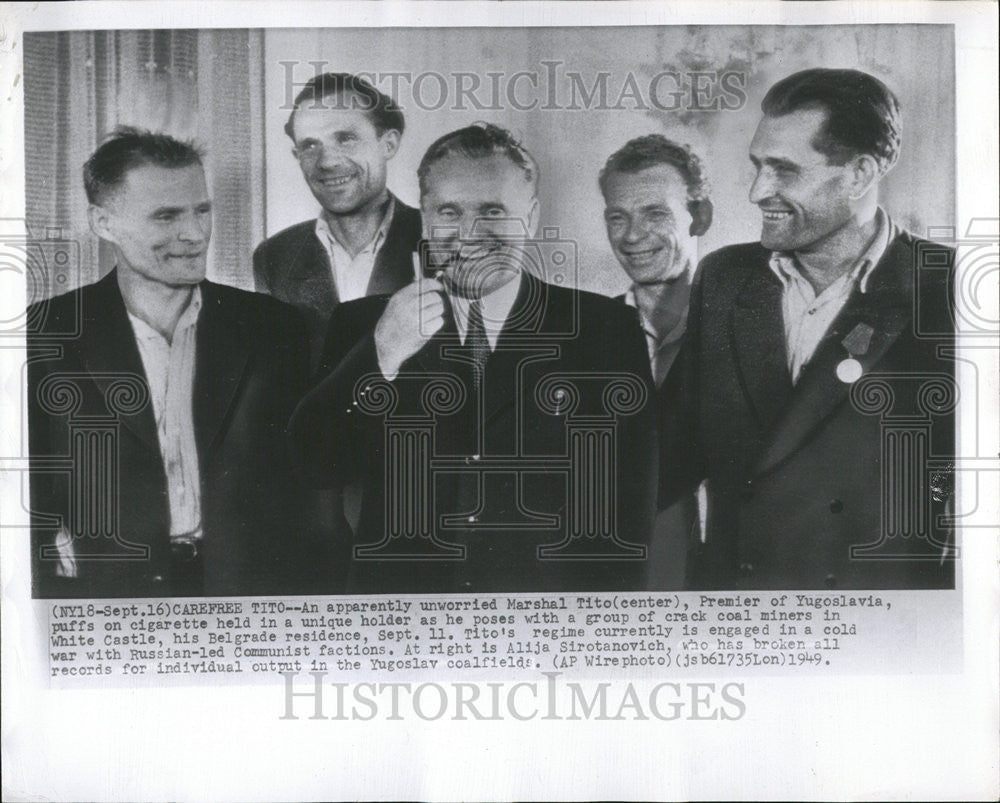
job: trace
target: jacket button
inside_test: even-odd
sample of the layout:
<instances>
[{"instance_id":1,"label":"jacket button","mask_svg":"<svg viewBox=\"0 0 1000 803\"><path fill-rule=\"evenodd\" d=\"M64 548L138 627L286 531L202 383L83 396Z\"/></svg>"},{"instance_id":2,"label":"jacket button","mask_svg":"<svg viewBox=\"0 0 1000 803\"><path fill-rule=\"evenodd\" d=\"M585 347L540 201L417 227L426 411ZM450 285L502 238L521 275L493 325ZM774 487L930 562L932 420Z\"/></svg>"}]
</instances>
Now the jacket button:
<instances>
[{"instance_id":1,"label":"jacket button","mask_svg":"<svg viewBox=\"0 0 1000 803\"><path fill-rule=\"evenodd\" d=\"M835 514L840 513L843 509L843 502L839 499L834 499L830 501L829 506L830 511Z\"/></svg>"},{"instance_id":2,"label":"jacket button","mask_svg":"<svg viewBox=\"0 0 1000 803\"><path fill-rule=\"evenodd\" d=\"M152 583L161 583L165 580L164 579L162 575L156 575L151 578Z\"/></svg>"},{"instance_id":3,"label":"jacket button","mask_svg":"<svg viewBox=\"0 0 1000 803\"><path fill-rule=\"evenodd\" d=\"M748 502L752 499L754 495L753 490L753 484L752 480L747 480L742 493L742 497L744 501Z\"/></svg>"},{"instance_id":4,"label":"jacket button","mask_svg":"<svg viewBox=\"0 0 1000 803\"><path fill-rule=\"evenodd\" d=\"M752 564L748 563L742 563L739 568L739 574L744 577L752 575L754 570Z\"/></svg>"},{"instance_id":5,"label":"jacket button","mask_svg":"<svg viewBox=\"0 0 1000 803\"><path fill-rule=\"evenodd\" d=\"M837 579L835 575L829 573L825 578L825 585L829 588L835 588L837 583Z\"/></svg>"}]
</instances>

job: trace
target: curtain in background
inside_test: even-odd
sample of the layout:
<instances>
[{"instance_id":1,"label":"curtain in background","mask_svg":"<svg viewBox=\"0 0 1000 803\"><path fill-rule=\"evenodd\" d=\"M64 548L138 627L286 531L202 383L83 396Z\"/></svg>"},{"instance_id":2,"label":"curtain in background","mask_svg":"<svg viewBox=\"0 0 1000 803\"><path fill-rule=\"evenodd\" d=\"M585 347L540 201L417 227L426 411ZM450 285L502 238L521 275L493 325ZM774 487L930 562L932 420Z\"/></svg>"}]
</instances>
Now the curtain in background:
<instances>
[{"instance_id":1,"label":"curtain in background","mask_svg":"<svg viewBox=\"0 0 1000 803\"><path fill-rule=\"evenodd\" d=\"M89 232L81 166L105 136L119 125L132 125L194 140L206 150L206 167L215 211L209 275L220 282L246 288L254 287L249 255L264 233L264 158L262 112L262 31L239 30L157 30L42 33L27 33L24 38L26 210L29 233L33 239L61 237L79 242L81 264L78 277L70 275L68 285L52 289L54 293L95 281L114 266L112 254Z\"/></svg>"}]
</instances>

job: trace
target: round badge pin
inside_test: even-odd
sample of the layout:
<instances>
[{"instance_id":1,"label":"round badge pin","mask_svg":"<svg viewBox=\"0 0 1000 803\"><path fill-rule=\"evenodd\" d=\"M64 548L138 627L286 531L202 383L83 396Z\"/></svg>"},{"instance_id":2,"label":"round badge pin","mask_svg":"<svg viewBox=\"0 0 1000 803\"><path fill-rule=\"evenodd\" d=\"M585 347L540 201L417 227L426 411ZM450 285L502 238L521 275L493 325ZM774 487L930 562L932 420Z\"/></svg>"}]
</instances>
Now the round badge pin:
<instances>
[{"instance_id":1,"label":"round badge pin","mask_svg":"<svg viewBox=\"0 0 1000 803\"><path fill-rule=\"evenodd\" d=\"M836 374L840 381L847 384L852 384L862 377L863 371L861 364L855 358L849 358L842 361L837 365Z\"/></svg>"}]
</instances>

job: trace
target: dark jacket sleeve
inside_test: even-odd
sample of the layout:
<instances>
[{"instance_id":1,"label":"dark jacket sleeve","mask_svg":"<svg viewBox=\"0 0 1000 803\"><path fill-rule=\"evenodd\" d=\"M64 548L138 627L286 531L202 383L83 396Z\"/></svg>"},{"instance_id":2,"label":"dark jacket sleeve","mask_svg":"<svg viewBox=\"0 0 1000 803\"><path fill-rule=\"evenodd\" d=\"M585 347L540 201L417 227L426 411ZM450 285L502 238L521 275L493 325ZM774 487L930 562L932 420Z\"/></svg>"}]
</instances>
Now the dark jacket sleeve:
<instances>
[{"instance_id":1,"label":"dark jacket sleeve","mask_svg":"<svg viewBox=\"0 0 1000 803\"><path fill-rule=\"evenodd\" d=\"M665 509L682 497L692 492L705 475L698 445L698 419L699 397L698 366L702 302L704 297L704 278L706 266L704 262L697 272L690 299L687 325L681 349L658 394L660 445L660 469L659 508Z\"/></svg>"},{"instance_id":2,"label":"dark jacket sleeve","mask_svg":"<svg viewBox=\"0 0 1000 803\"><path fill-rule=\"evenodd\" d=\"M294 464L301 475L311 486L319 488L335 487L358 479L363 473L364 458L371 440L377 433L378 417L366 414L358 404L361 381L366 378L376 380L381 377L376 353L373 330L384 301L371 298L341 305L336 308L330 322L323 358L315 386L298 405L289 423L289 435Z\"/></svg>"},{"instance_id":3,"label":"dark jacket sleeve","mask_svg":"<svg viewBox=\"0 0 1000 803\"><path fill-rule=\"evenodd\" d=\"M645 388L645 401L637 413L621 416L616 472L618 480L620 535L625 541L648 545L651 536L656 507L656 501L659 451L657 425L656 394L651 375L645 338L634 310L627 307L620 307L615 311L620 312L619 334L605 340L611 350L609 364L618 366L618 370L639 378Z\"/></svg>"},{"instance_id":4,"label":"dark jacket sleeve","mask_svg":"<svg viewBox=\"0 0 1000 803\"><path fill-rule=\"evenodd\" d=\"M271 289L268 277L267 251L269 241L265 240L257 246L253 254L253 261L254 287L257 293L261 293L270 294Z\"/></svg>"},{"instance_id":5,"label":"dark jacket sleeve","mask_svg":"<svg viewBox=\"0 0 1000 803\"><path fill-rule=\"evenodd\" d=\"M59 485L54 474L40 469L44 458L66 453L55 441L56 430L50 416L43 410L38 398L38 390L48 373L48 360L31 359L34 348L29 337L27 376L27 400L30 466L31 556L34 597L58 596L55 589L69 581L62 581L55 576L56 561L42 559L43 550L52 545L58 528L56 521L65 520L68 504L65 494L58 492Z\"/></svg>"},{"instance_id":6,"label":"dark jacket sleeve","mask_svg":"<svg viewBox=\"0 0 1000 803\"><path fill-rule=\"evenodd\" d=\"M39 391L47 378L73 369L65 364L65 360L53 354L53 342L29 334L27 341L27 403L30 498L32 589L35 598L48 598L77 595L78 580L57 575L58 561L52 552L58 532L69 522L69 484L64 475L45 469L45 462L69 455L68 431L64 420L42 401ZM60 297L28 308L27 320L45 320L41 335L70 330L68 309L75 305ZM50 391L46 395L51 403L58 396ZM61 342L57 348L65 350L68 344Z\"/></svg>"}]
</instances>

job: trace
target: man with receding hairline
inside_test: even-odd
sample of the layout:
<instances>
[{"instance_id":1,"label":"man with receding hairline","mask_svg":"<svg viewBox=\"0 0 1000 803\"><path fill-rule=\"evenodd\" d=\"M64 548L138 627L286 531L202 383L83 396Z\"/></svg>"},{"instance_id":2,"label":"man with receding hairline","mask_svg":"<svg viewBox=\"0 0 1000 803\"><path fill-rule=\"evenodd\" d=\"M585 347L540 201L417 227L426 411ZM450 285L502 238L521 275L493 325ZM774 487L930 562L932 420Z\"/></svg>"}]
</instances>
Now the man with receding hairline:
<instances>
[{"instance_id":1,"label":"man with receding hairline","mask_svg":"<svg viewBox=\"0 0 1000 803\"><path fill-rule=\"evenodd\" d=\"M321 208L319 217L290 227L262 241L253 254L256 289L296 306L306 317L314 369L319 356L330 315L337 304L373 294L390 293L407 284L412 277L412 258L421 234L420 213L400 201L386 186L388 162L397 154L405 127L404 116L396 102L359 76L343 73L323 73L310 80L295 99L284 130L293 143L292 151L311 191Z\"/></svg>"},{"instance_id":2,"label":"man with receding hairline","mask_svg":"<svg viewBox=\"0 0 1000 803\"><path fill-rule=\"evenodd\" d=\"M950 280L953 251L902 231L879 204L879 186L898 158L902 141L899 103L892 91L876 77L857 70L809 69L791 75L772 86L762 102L763 115L749 148L755 175L749 198L762 212L760 242L726 247L704 258L692 295L686 344L667 382L662 469L666 497L705 479L708 499L707 534L689 573L692 588L946 588L954 585L954 550L942 521L950 494L947 473L934 466L954 456L954 420L948 392L927 393L927 387L954 388L954 365L945 352L953 340ZM913 427L897 441L886 438L885 423L907 419ZM887 401L884 411L871 403L870 392ZM920 310L920 327L936 336L918 335L914 310Z\"/></svg>"},{"instance_id":3,"label":"man with receding hairline","mask_svg":"<svg viewBox=\"0 0 1000 803\"><path fill-rule=\"evenodd\" d=\"M270 297L212 283L205 278L213 215L200 154L192 145L162 134L122 127L96 150L83 169L91 230L115 253L116 267L98 282L36 304L30 310L28 389L35 595L45 597L123 597L316 592L318 580L331 584L323 549L306 528L303 498L293 482L284 444L285 423L308 380L306 330L296 310ZM52 466L70 459L69 470Z\"/></svg>"},{"instance_id":4,"label":"man with receding hairline","mask_svg":"<svg viewBox=\"0 0 1000 803\"><path fill-rule=\"evenodd\" d=\"M655 500L656 440L653 394L645 348L634 311L610 299L543 281L524 268L539 221L538 168L530 154L506 129L484 123L448 133L431 145L418 168L424 229L430 245L423 263L427 273L392 295L366 298L338 306L331 320L324 363L325 379L301 402L290 424L294 455L306 476L318 485L361 479L364 489L361 521L351 563L349 590L359 592L477 592L642 589L645 583L645 558Z\"/></svg>"},{"instance_id":5,"label":"man with receding hairline","mask_svg":"<svg viewBox=\"0 0 1000 803\"><path fill-rule=\"evenodd\" d=\"M713 211L702 161L692 150L656 133L632 139L610 156L597 178L605 203L604 218L609 241L615 256L632 283L621 301L637 309L647 344L654 384L661 390L667 375L680 350L686 328L691 285L698 260L698 240L711 226ZM648 577L650 589L676 589L684 586L688 551L699 538L701 527L698 498L704 499L702 488L697 495L687 494L657 513L651 542Z\"/></svg>"}]
</instances>

